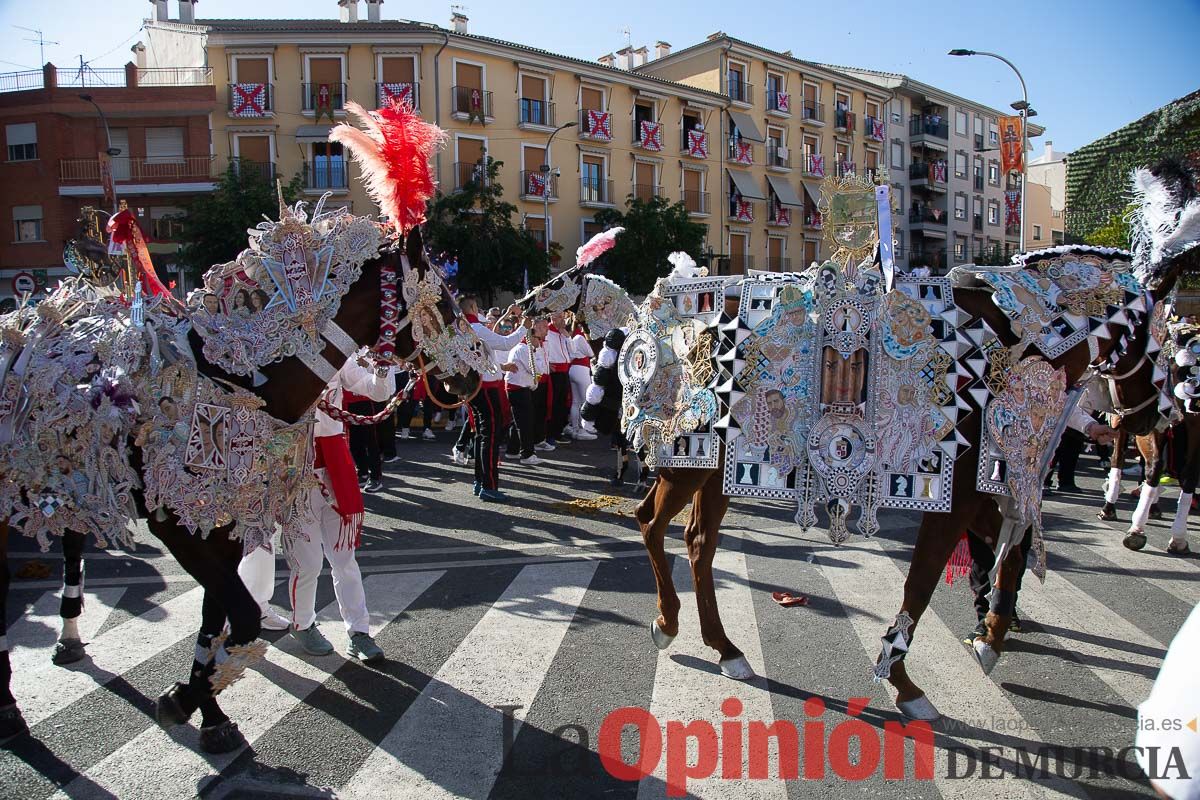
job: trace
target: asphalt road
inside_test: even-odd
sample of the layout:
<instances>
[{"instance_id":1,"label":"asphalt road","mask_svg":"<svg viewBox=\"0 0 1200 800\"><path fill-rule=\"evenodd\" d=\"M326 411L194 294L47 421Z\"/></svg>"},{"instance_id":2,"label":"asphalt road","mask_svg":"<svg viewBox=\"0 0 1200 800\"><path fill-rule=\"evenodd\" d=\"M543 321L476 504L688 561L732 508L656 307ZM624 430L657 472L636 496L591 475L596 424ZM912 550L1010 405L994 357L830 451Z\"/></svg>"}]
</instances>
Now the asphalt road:
<instances>
[{"instance_id":1,"label":"asphalt road","mask_svg":"<svg viewBox=\"0 0 1200 800\"><path fill-rule=\"evenodd\" d=\"M902 781L888 779L879 748L896 716L888 686L870 680L881 637L898 610L916 516L886 512L879 536L833 547L821 531L799 532L788 503L733 503L715 569L725 628L761 676L745 685L721 677L699 633L678 523L669 542L684 606L680 636L665 652L654 649L646 628L656 613L651 573L633 519L634 491L609 487L612 453L600 442L574 444L549 455L540 468L505 465L501 483L515 500L508 506L481 505L471 496L469 471L448 461L449 435L435 442L399 441L401 461L388 465L386 491L368 499L367 527L360 555L377 640L389 658L380 668L304 654L288 634L269 633L270 655L220 699L252 744L239 753L216 757L199 755L194 725L161 731L152 720L154 697L188 670L200 599L194 583L143 529L135 552L88 553L84 631L90 658L66 669L50 665L62 566L17 541L13 572L41 561L49 575L14 579L8 617L17 697L34 733L0 752L0 796L34 800L50 797L285 797L654 798L682 789L693 797L1153 797L1153 791L1121 748L1133 744L1137 705L1148 693L1168 643L1200 596L1200 561L1164 555L1166 522L1153 523L1147 550L1135 554L1120 547L1120 525L1095 520L1101 473L1092 455L1081 462L1081 495L1051 494L1046 505L1050 573L1044 586L1030 575L1018 603L1025 626L991 675L985 676L960 640L975 624L966 580L939 586L906 663L946 718L935 725L932 775L919 778L910 741ZM637 782L611 773L601 753L635 762L640 739L621 720L645 723L641 746L653 774ZM323 631L341 648L346 640L328 577L317 593ZM809 594L808 606L782 609L769 596L778 589ZM286 606L286 566L280 559L276 605ZM799 754L787 747L787 721L801 733ZM758 747L768 725L785 740ZM791 767L801 779L778 780Z\"/></svg>"}]
</instances>

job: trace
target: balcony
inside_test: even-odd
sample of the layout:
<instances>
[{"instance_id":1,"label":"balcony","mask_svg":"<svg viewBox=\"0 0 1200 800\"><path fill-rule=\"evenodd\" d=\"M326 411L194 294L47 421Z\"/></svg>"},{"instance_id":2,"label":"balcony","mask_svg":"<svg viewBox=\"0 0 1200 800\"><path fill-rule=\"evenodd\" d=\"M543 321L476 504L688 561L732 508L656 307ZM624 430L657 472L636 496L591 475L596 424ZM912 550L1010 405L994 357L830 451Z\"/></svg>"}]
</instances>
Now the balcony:
<instances>
[{"instance_id":1,"label":"balcony","mask_svg":"<svg viewBox=\"0 0 1200 800\"><path fill-rule=\"evenodd\" d=\"M333 112L343 111L346 92L346 85L342 83L308 83L301 84L302 102L302 111L312 113L328 111Z\"/></svg>"},{"instance_id":2,"label":"balcony","mask_svg":"<svg viewBox=\"0 0 1200 800\"><path fill-rule=\"evenodd\" d=\"M844 178L856 174L856 170L857 166L855 162L849 161L840 161L835 164L835 173L838 178Z\"/></svg>"},{"instance_id":3,"label":"balcony","mask_svg":"<svg viewBox=\"0 0 1200 800\"><path fill-rule=\"evenodd\" d=\"M767 107L768 111L783 115L790 115L790 94L779 90L767 90Z\"/></svg>"},{"instance_id":4,"label":"balcony","mask_svg":"<svg viewBox=\"0 0 1200 800\"><path fill-rule=\"evenodd\" d=\"M236 174L245 179L259 179L271 182L275 180L276 168L274 162L263 162L241 158L231 158L230 163Z\"/></svg>"},{"instance_id":5,"label":"balcony","mask_svg":"<svg viewBox=\"0 0 1200 800\"><path fill-rule=\"evenodd\" d=\"M805 100L801 106L801 116L802 122L818 126L824 126L823 104L813 101Z\"/></svg>"},{"instance_id":6,"label":"balcony","mask_svg":"<svg viewBox=\"0 0 1200 800\"><path fill-rule=\"evenodd\" d=\"M657 197L663 197L664 195L662 186L646 184L634 184L632 195L637 201L648 202Z\"/></svg>"},{"instance_id":7,"label":"balcony","mask_svg":"<svg viewBox=\"0 0 1200 800\"><path fill-rule=\"evenodd\" d=\"M984 138L983 134L974 134L973 138L974 142L974 151L982 151L985 149L984 142Z\"/></svg>"},{"instance_id":8,"label":"balcony","mask_svg":"<svg viewBox=\"0 0 1200 800\"><path fill-rule=\"evenodd\" d=\"M399 102L408 106L414 110L420 110L420 100L419 83L413 82L380 82L376 84L377 94L377 102L380 107L385 107L392 102Z\"/></svg>"},{"instance_id":9,"label":"balcony","mask_svg":"<svg viewBox=\"0 0 1200 800\"><path fill-rule=\"evenodd\" d=\"M805 177L822 178L826 177L826 168L824 156L818 153L806 153L803 157L803 165L804 173Z\"/></svg>"},{"instance_id":10,"label":"balcony","mask_svg":"<svg viewBox=\"0 0 1200 800\"><path fill-rule=\"evenodd\" d=\"M818 211L809 209L805 215L803 223L805 228L813 230L821 230L823 227L823 221L822 214Z\"/></svg>"},{"instance_id":11,"label":"balcony","mask_svg":"<svg viewBox=\"0 0 1200 800\"><path fill-rule=\"evenodd\" d=\"M728 160L732 163L741 165L750 166L754 164L754 150L752 142L744 139L729 140L727 151Z\"/></svg>"},{"instance_id":12,"label":"balcony","mask_svg":"<svg viewBox=\"0 0 1200 800\"><path fill-rule=\"evenodd\" d=\"M790 150L786 147L779 145L768 143L766 150L766 164L768 168L783 170L790 170Z\"/></svg>"},{"instance_id":13,"label":"balcony","mask_svg":"<svg viewBox=\"0 0 1200 800\"><path fill-rule=\"evenodd\" d=\"M835 120L834 125L835 131L853 133L855 128L855 119L856 115L852 112L844 109L835 109Z\"/></svg>"},{"instance_id":14,"label":"balcony","mask_svg":"<svg viewBox=\"0 0 1200 800\"><path fill-rule=\"evenodd\" d=\"M480 160L471 162L457 162L453 165L454 189L458 191L469 187L486 186L488 181L487 170L484 164Z\"/></svg>"},{"instance_id":15,"label":"balcony","mask_svg":"<svg viewBox=\"0 0 1200 800\"><path fill-rule=\"evenodd\" d=\"M776 202L772 202L769 206L767 225L775 227L787 227L791 225L791 209L783 207Z\"/></svg>"},{"instance_id":16,"label":"balcony","mask_svg":"<svg viewBox=\"0 0 1200 800\"><path fill-rule=\"evenodd\" d=\"M914 188L926 188L942 192L946 191L948 168L947 162L939 160L930 162L922 161L913 161L909 168L909 176Z\"/></svg>"},{"instance_id":17,"label":"balcony","mask_svg":"<svg viewBox=\"0 0 1200 800\"><path fill-rule=\"evenodd\" d=\"M744 254L731 254L718 260L718 275L731 275L744 274L748 271L754 269L754 259L752 255Z\"/></svg>"},{"instance_id":18,"label":"balcony","mask_svg":"<svg viewBox=\"0 0 1200 800\"><path fill-rule=\"evenodd\" d=\"M753 86L742 80L729 80L727 77L726 84L726 93L731 101L749 105L753 103Z\"/></svg>"},{"instance_id":19,"label":"balcony","mask_svg":"<svg viewBox=\"0 0 1200 800\"><path fill-rule=\"evenodd\" d=\"M633 145L649 152L661 152L663 148L663 127L662 123L645 120L633 120Z\"/></svg>"},{"instance_id":20,"label":"balcony","mask_svg":"<svg viewBox=\"0 0 1200 800\"><path fill-rule=\"evenodd\" d=\"M615 205L613 194L613 182L609 180L595 180L585 177L581 180L580 191L580 204L589 207L610 207Z\"/></svg>"},{"instance_id":21,"label":"balcony","mask_svg":"<svg viewBox=\"0 0 1200 800\"><path fill-rule=\"evenodd\" d=\"M273 86L269 83L240 83L228 85L228 116L238 118L266 118L274 115L273 98Z\"/></svg>"},{"instance_id":22,"label":"balcony","mask_svg":"<svg viewBox=\"0 0 1200 800\"><path fill-rule=\"evenodd\" d=\"M909 134L913 144L918 144L924 139L928 137L947 141L949 136L948 123L938 115L911 115L909 123Z\"/></svg>"},{"instance_id":23,"label":"balcony","mask_svg":"<svg viewBox=\"0 0 1200 800\"><path fill-rule=\"evenodd\" d=\"M453 86L451 90L453 100L452 113L460 115L468 121L479 121L485 123L494 117L492 92L469 86Z\"/></svg>"},{"instance_id":24,"label":"balcony","mask_svg":"<svg viewBox=\"0 0 1200 800\"><path fill-rule=\"evenodd\" d=\"M755 218L753 201L736 194L731 194L727 196L728 217L731 223L752 223Z\"/></svg>"},{"instance_id":25,"label":"balcony","mask_svg":"<svg viewBox=\"0 0 1200 800\"><path fill-rule=\"evenodd\" d=\"M711 213L709 197L708 193L695 190L683 190L683 202L689 214L694 215L707 215Z\"/></svg>"},{"instance_id":26,"label":"balcony","mask_svg":"<svg viewBox=\"0 0 1200 800\"><path fill-rule=\"evenodd\" d=\"M1005 236L1015 238L1021 235L1019 223L1015 225L1005 225Z\"/></svg>"},{"instance_id":27,"label":"balcony","mask_svg":"<svg viewBox=\"0 0 1200 800\"><path fill-rule=\"evenodd\" d=\"M875 183L879 177L879 169L875 166L868 166L863 169L862 173L862 177L866 180L872 183Z\"/></svg>"},{"instance_id":28,"label":"balcony","mask_svg":"<svg viewBox=\"0 0 1200 800\"><path fill-rule=\"evenodd\" d=\"M872 116L868 115L863 118L863 129L864 135L873 140L881 142L885 140L886 134L886 126L883 120Z\"/></svg>"},{"instance_id":29,"label":"balcony","mask_svg":"<svg viewBox=\"0 0 1200 800\"><path fill-rule=\"evenodd\" d=\"M346 162L341 160L322 160L314 162L305 162L303 166L303 184L306 191L320 192L329 191L337 192L348 190L348 175Z\"/></svg>"},{"instance_id":30,"label":"balcony","mask_svg":"<svg viewBox=\"0 0 1200 800\"><path fill-rule=\"evenodd\" d=\"M521 195L523 199L542 202L549 201L554 202L559 198L557 183L557 176L545 173L540 170L525 170L520 173L520 179Z\"/></svg>"},{"instance_id":31,"label":"balcony","mask_svg":"<svg viewBox=\"0 0 1200 800\"><path fill-rule=\"evenodd\" d=\"M692 129L681 131L681 150L684 155L694 158L701 159L706 159L708 156L708 134L703 131Z\"/></svg>"},{"instance_id":32,"label":"balcony","mask_svg":"<svg viewBox=\"0 0 1200 800\"><path fill-rule=\"evenodd\" d=\"M980 192L984 191L984 179L982 174L977 174L973 176L973 182L974 190Z\"/></svg>"},{"instance_id":33,"label":"balcony","mask_svg":"<svg viewBox=\"0 0 1200 800\"><path fill-rule=\"evenodd\" d=\"M946 251L942 249L934 249L914 248L909 254L908 259L909 267L929 267L935 274L946 269Z\"/></svg>"},{"instance_id":34,"label":"balcony","mask_svg":"<svg viewBox=\"0 0 1200 800\"><path fill-rule=\"evenodd\" d=\"M768 255L766 259L766 267L768 271L775 272L791 272L791 261L790 257L784 256L772 256Z\"/></svg>"},{"instance_id":35,"label":"balcony","mask_svg":"<svg viewBox=\"0 0 1200 800\"><path fill-rule=\"evenodd\" d=\"M518 120L520 129L539 128L554 128L556 124L554 103L540 99L520 98L518 102Z\"/></svg>"},{"instance_id":36,"label":"balcony","mask_svg":"<svg viewBox=\"0 0 1200 800\"><path fill-rule=\"evenodd\" d=\"M947 223L948 215L944 209L930 206L918 206L910 209L909 216L909 221L910 225L918 226L923 225L934 225L944 229Z\"/></svg>"},{"instance_id":37,"label":"balcony","mask_svg":"<svg viewBox=\"0 0 1200 800\"><path fill-rule=\"evenodd\" d=\"M149 183L194 181L199 180L210 181L212 177L214 157L208 155L196 156L181 156L174 158L141 158L119 157L111 159L112 174L115 182L144 182ZM59 159L59 183L99 183L101 179L99 160L95 158L85 159Z\"/></svg>"},{"instance_id":38,"label":"balcony","mask_svg":"<svg viewBox=\"0 0 1200 800\"><path fill-rule=\"evenodd\" d=\"M973 214L972 225L974 231L981 232L983 229L983 214Z\"/></svg>"},{"instance_id":39,"label":"balcony","mask_svg":"<svg viewBox=\"0 0 1200 800\"><path fill-rule=\"evenodd\" d=\"M580 138L592 141L611 142L612 138L612 117L611 112L595 109L582 109L579 113L578 126Z\"/></svg>"},{"instance_id":40,"label":"balcony","mask_svg":"<svg viewBox=\"0 0 1200 800\"><path fill-rule=\"evenodd\" d=\"M195 86L213 86L212 69L208 67L158 67L154 68L137 68L137 86L142 87L168 86L172 87ZM60 79L59 86L65 86Z\"/></svg>"}]
</instances>

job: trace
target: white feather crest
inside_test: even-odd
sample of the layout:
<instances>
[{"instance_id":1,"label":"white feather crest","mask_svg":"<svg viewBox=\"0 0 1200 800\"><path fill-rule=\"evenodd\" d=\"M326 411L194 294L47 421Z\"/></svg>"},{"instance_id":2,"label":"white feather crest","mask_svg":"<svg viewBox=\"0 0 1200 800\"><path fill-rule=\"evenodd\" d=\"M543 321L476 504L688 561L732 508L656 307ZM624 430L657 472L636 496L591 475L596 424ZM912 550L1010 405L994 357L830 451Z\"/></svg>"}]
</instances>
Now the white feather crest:
<instances>
[{"instance_id":1,"label":"white feather crest","mask_svg":"<svg viewBox=\"0 0 1200 800\"><path fill-rule=\"evenodd\" d=\"M676 251L667 256L667 260L674 266L667 279L704 277L708 274L707 268L698 268L693 258L687 253L683 251Z\"/></svg>"}]
</instances>

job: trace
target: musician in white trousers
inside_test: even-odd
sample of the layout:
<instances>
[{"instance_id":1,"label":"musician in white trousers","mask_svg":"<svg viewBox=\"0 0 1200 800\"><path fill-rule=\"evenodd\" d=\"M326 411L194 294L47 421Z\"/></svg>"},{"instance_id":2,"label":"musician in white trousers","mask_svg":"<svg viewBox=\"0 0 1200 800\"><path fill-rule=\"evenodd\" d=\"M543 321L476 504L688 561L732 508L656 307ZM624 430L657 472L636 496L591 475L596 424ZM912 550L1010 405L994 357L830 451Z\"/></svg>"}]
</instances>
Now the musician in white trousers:
<instances>
[{"instance_id":1,"label":"musician in white trousers","mask_svg":"<svg viewBox=\"0 0 1200 800\"><path fill-rule=\"evenodd\" d=\"M334 648L316 626L315 600L317 584L324 560L329 561L339 610L350 637L348 656L365 661L380 661L384 655L370 635L369 618L362 578L355 556L364 515L362 497L343 422L333 419L318 407L314 432L315 470L321 486L311 488L307 500L308 516L302 528L307 540L289 539L286 544L290 564L294 564L287 588L293 611L290 622L268 607L275 583L275 554L261 548L242 559L238 574L263 610L263 627L274 630L290 629L305 651L313 655L329 655ZM391 382L386 371L373 370L361 352L348 360L331 382L324 396L333 407L344 409L343 390L381 401L389 397Z\"/></svg>"},{"instance_id":2,"label":"musician in white trousers","mask_svg":"<svg viewBox=\"0 0 1200 800\"><path fill-rule=\"evenodd\" d=\"M587 388L591 382L591 367L592 349L582 329L576 322L573 315L568 315L567 324L574 332L568 342L568 354L571 360L568 374L572 393L569 421L569 425L566 431L571 437L580 440L595 440L597 436L586 421L581 419L581 411Z\"/></svg>"}]
</instances>

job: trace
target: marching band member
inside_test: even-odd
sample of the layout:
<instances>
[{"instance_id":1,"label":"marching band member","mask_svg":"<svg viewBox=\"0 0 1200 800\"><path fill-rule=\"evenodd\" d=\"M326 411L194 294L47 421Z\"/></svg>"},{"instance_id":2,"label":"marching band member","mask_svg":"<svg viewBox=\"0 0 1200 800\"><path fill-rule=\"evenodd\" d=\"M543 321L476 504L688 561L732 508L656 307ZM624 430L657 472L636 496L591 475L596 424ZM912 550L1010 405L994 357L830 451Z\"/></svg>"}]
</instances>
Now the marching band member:
<instances>
[{"instance_id":1,"label":"marching band member","mask_svg":"<svg viewBox=\"0 0 1200 800\"><path fill-rule=\"evenodd\" d=\"M581 418L580 413L586 394L587 388L591 382L591 365L592 349L582 329L572 316L568 321L574 333L569 342L570 367L568 374L571 388L570 417L570 424L567 431L574 439L586 441L594 440L598 437L587 428L587 423Z\"/></svg>"},{"instance_id":2,"label":"marching band member","mask_svg":"<svg viewBox=\"0 0 1200 800\"><path fill-rule=\"evenodd\" d=\"M535 452L535 447L542 445L545 429L546 404L549 364L544 341L547 334L547 321L543 318L534 321L528 342L522 342L512 349L503 368L507 373L505 377L508 397L514 420L514 429L508 445L509 456L519 453L520 463L524 465L536 465L541 463Z\"/></svg>"},{"instance_id":3,"label":"marching band member","mask_svg":"<svg viewBox=\"0 0 1200 800\"><path fill-rule=\"evenodd\" d=\"M556 312L551 315L549 328L545 340L545 344L549 366L549 380L548 391L549 403L546 433L546 442L550 445L556 445L564 442L564 431L568 421L570 397L570 383L569 374L571 363L570 339L564 312Z\"/></svg>"}]
</instances>

